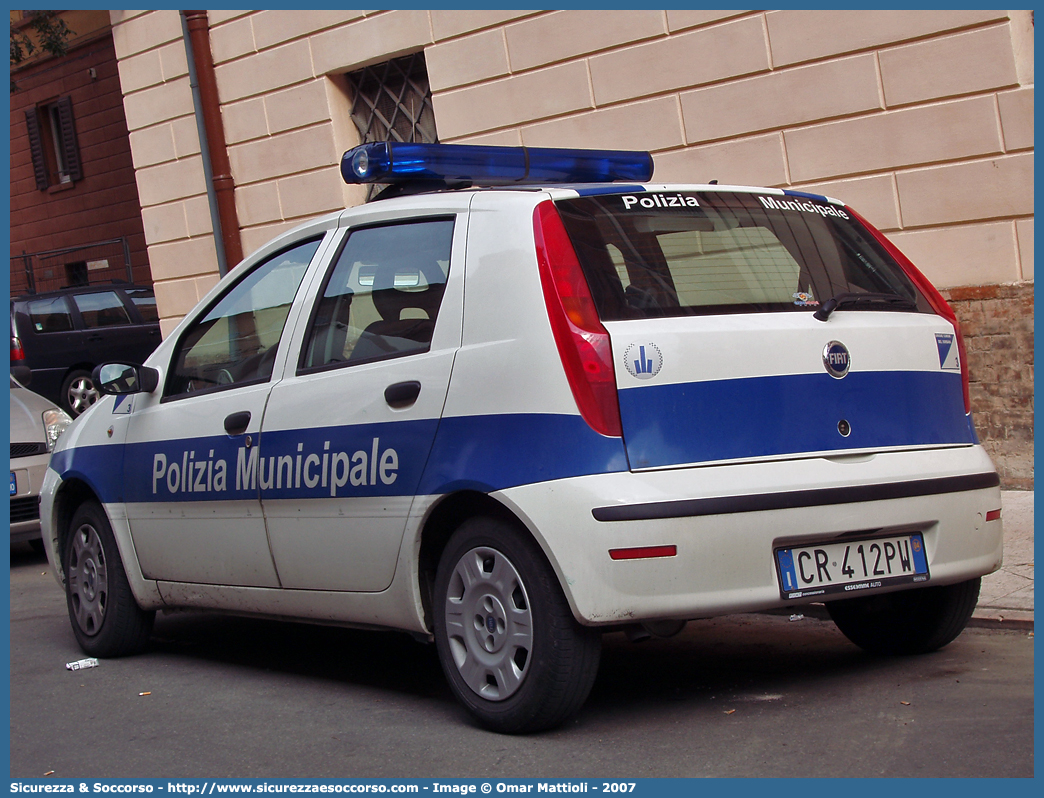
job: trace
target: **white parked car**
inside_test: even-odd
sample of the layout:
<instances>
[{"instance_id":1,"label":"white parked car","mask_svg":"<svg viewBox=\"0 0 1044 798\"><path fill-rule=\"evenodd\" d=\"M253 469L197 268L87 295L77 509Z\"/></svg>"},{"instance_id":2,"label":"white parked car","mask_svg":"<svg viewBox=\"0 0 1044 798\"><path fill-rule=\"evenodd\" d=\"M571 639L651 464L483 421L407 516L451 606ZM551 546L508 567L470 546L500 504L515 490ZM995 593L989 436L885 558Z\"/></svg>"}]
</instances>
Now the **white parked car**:
<instances>
[{"instance_id":1,"label":"white parked car","mask_svg":"<svg viewBox=\"0 0 1044 798\"><path fill-rule=\"evenodd\" d=\"M58 442L43 493L45 540L67 594L73 631L86 654L112 657L144 647L156 609L192 607L412 632L435 643L452 690L482 724L509 733L549 728L578 712L596 677L602 631L631 628L669 635L690 619L823 602L847 637L869 651L920 653L946 645L962 631L976 603L980 576L1000 567L1002 550L999 479L971 424L966 360L956 318L936 290L886 238L838 200L774 188L652 184L649 154L373 143L345 153L341 170L347 180L389 185L373 202L311 221L273 240L226 276L141 366L112 363L95 370L104 397Z\"/></svg>"},{"instance_id":2,"label":"white parked car","mask_svg":"<svg viewBox=\"0 0 1044 798\"><path fill-rule=\"evenodd\" d=\"M71 422L71 418L47 399L32 392L11 376L10 381L10 530L12 543L25 542L42 551L39 496L51 451L60 435Z\"/></svg>"}]
</instances>

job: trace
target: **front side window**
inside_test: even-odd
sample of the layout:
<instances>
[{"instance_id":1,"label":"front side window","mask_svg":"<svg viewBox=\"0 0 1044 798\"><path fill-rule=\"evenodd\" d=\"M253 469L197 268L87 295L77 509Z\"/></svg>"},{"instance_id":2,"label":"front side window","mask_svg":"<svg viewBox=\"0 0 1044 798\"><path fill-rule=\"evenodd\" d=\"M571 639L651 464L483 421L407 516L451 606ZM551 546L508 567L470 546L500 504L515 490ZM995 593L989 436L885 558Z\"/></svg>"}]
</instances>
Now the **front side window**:
<instances>
[{"instance_id":1,"label":"front side window","mask_svg":"<svg viewBox=\"0 0 1044 798\"><path fill-rule=\"evenodd\" d=\"M285 251L260 264L221 298L211 309L186 332L175 354L165 396L169 397L267 380L271 376L275 357L289 311L307 268L322 239L315 239Z\"/></svg>"},{"instance_id":2,"label":"front side window","mask_svg":"<svg viewBox=\"0 0 1044 798\"><path fill-rule=\"evenodd\" d=\"M360 363L425 351L429 349L448 274L453 226L453 220L436 220L359 229L351 233L326 282L323 294L316 308L300 365L302 370L323 368L345 363Z\"/></svg>"},{"instance_id":3,"label":"front side window","mask_svg":"<svg viewBox=\"0 0 1044 798\"><path fill-rule=\"evenodd\" d=\"M98 292L86 294L74 294L73 299L87 328L96 328L131 324L131 320L123 303L115 292Z\"/></svg>"},{"instance_id":4,"label":"front side window","mask_svg":"<svg viewBox=\"0 0 1044 798\"><path fill-rule=\"evenodd\" d=\"M855 220L840 208L815 199L723 192L647 193L627 195L603 195L558 201L556 205L583 268L602 320L751 312L812 311L832 297L855 294L869 295L860 308L932 311L902 269Z\"/></svg>"}]
</instances>

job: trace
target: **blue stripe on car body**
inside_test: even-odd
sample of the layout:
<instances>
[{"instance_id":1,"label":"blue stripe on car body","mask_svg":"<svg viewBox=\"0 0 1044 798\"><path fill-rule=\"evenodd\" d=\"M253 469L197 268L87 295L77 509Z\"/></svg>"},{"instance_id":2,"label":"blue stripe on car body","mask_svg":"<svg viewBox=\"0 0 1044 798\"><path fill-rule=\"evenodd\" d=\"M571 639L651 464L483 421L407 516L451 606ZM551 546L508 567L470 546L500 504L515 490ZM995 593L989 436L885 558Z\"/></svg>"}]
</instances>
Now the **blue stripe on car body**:
<instances>
[{"instance_id":1,"label":"blue stripe on car body","mask_svg":"<svg viewBox=\"0 0 1044 798\"><path fill-rule=\"evenodd\" d=\"M241 500L254 498L275 499L431 495L469 488L488 492L521 485L593 474L627 471L627 462L621 439L597 435L578 415L509 414L471 416L310 429L263 431L252 448L245 445L245 437L211 436L141 443L79 447L56 452L49 466L64 479L76 477L88 482L103 502L168 502ZM435 436L430 452L426 444Z\"/></svg>"},{"instance_id":2,"label":"blue stripe on car body","mask_svg":"<svg viewBox=\"0 0 1044 798\"><path fill-rule=\"evenodd\" d=\"M825 374L786 375L626 388L619 390L621 413L629 460L634 469L815 452L920 445L976 443L969 419L964 413L960 373L897 371L851 373L842 381ZM851 425L851 434L844 438L837 429L842 418Z\"/></svg>"},{"instance_id":3,"label":"blue stripe on car body","mask_svg":"<svg viewBox=\"0 0 1044 798\"><path fill-rule=\"evenodd\" d=\"M825 374L791 375L628 388L619 390L626 442L594 433L579 416L551 414L484 415L311 429L263 431L253 449L246 448L243 437L213 436L142 443L80 447L56 452L50 466L64 478L81 477L106 502L169 502L248 499L262 492L265 499L432 495L468 488L488 492L521 485L587 475L645 468L815 452L920 445L972 444L977 442L961 402L959 374L920 372L859 372L839 382ZM836 426L842 418L851 424L851 435L842 438ZM435 436L429 453L425 442Z\"/></svg>"}]
</instances>

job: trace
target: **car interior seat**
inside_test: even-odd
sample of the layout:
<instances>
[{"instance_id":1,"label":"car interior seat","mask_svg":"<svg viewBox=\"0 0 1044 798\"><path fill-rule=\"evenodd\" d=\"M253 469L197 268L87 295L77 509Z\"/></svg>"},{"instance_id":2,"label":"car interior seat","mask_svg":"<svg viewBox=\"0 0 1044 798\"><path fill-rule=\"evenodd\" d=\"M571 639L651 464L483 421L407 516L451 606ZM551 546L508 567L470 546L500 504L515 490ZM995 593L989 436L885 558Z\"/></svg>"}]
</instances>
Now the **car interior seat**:
<instances>
[{"instance_id":1,"label":"car interior seat","mask_svg":"<svg viewBox=\"0 0 1044 798\"><path fill-rule=\"evenodd\" d=\"M420 267L419 275L425 286L421 288L396 287L396 278L406 275L412 277L418 274L418 267L414 264L397 265L393 263L379 266L374 276L372 301L381 318L366 327L352 354L352 360L367 359L396 352L423 350L430 345L438 311L445 289L445 276L436 264ZM419 311L420 315L413 313L404 316L406 310Z\"/></svg>"}]
</instances>

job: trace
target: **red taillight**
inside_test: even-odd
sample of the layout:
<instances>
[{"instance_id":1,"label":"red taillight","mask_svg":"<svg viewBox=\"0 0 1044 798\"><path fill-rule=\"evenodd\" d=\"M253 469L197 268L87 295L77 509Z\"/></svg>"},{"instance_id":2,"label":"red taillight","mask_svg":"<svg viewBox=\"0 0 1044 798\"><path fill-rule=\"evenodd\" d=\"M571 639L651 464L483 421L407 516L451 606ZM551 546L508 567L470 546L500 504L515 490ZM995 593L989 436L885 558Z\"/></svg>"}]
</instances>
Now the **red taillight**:
<instances>
[{"instance_id":1,"label":"red taillight","mask_svg":"<svg viewBox=\"0 0 1044 798\"><path fill-rule=\"evenodd\" d=\"M646 559L652 558L673 557L677 555L676 545L663 545L659 546L654 546L627 548L613 549L609 550L610 559L617 560Z\"/></svg>"},{"instance_id":2,"label":"red taillight","mask_svg":"<svg viewBox=\"0 0 1044 798\"><path fill-rule=\"evenodd\" d=\"M21 361L25 359L25 353L19 338L12 336L11 338L10 355L10 359L12 362L17 361Z\"/></svg>"},{"instance_id":3,"label":"red taillight","mask_svg":"<svg viewBox=\"0 0 1044 798\"><path fill-rule=\"evenodd\" d=\"M896 261L925 297L936 313L951 323L955 331L961 368L963 396L966 415L971 413L969 370L965 346L959 322L955 314L941 294L910 260L883 234L856 212L846 206L846 211L863 224L866 228Z\"/></svg>"},{"instance_id":4,"label":"red taillight","mask_svg":"<svg viewBox=\"0 0 1044 798\"><path fill-rule=\"evenodd\" d=\"M989 522L1001 519L1001 509L996 509L987 512L986 517L986 521Z\"/></svg>"},{"instance_id":5,"label":"red taillight","mask_svg":"<svg viewBox=\"0 0 1044 798\"><path fill-rule=\"evenodd\" d=\"M622 436L615 374L609 336L599 319L590 291L574 250L557 211L550 200L536 206L533 217L536 250L543 290L552 329L569 384L582 417L595 431L607 436Z\"/></svg>"}]
</instances>

